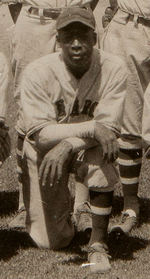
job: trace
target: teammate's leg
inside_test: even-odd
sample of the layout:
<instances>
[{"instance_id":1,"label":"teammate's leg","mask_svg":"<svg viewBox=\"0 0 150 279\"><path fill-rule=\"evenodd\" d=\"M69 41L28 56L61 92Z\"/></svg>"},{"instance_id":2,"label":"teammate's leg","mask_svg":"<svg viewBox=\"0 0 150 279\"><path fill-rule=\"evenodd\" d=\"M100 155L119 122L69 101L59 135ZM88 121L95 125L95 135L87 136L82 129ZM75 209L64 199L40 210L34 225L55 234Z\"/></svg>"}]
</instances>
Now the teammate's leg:
<instances>
[{"instance_id":1,"label":"teammate's leg","mask_svg":"<svg viewBox=\"0 0 150 279\"><path fill-rule=\"evenodd\" d=\"M12 228L25 228L26 214L23 198L23 182L24 184L23 177L23 146L24 140L23 136L19 135L18 134L17 143L16 153L17 159L17 171L18 177L19 195L19 201L18 210L16 215L14 219L9 223L9 227Z\"/></svg>"},{"instance_id":2,"label":"teammate's leg","mask_svg":"<svg viewBox=\"0 0 150 279\"><path fill-rule=\"evenodd\" d=\"M139 214L139 206L137 193L138 193L139 178L140 174L142 157L141 130L143 102L144 93L150 79L149 67L147 61L150 54L150 50L146 47L148 42L149 27L139 24L136 27L132 19L130 21L130 15L119 10L117 12L105 33L102 42L103 49L119 56L126 62L128 74L127 85L127 91L123 116L122 137L122 142L120 142L119 166L121 179L123 187L124 201L124 206L122 222L116 226L124 232L129 232L134 226L137 221L137 218ZM144 28L146 32L142 32ZM143 47L143 41L145 42Z\"/></svg>"}]
</instances>

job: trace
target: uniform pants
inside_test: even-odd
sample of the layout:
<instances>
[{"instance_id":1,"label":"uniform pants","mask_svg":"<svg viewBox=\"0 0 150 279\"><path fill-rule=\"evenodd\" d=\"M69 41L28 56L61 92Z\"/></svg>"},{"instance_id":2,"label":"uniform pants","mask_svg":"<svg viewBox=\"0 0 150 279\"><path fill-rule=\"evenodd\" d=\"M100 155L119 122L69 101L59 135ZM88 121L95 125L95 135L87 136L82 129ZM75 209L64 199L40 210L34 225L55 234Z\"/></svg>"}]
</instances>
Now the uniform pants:
<instances>
[{"instance_id":1,"label":"uniform pants","mask_svg":"<svg viewBox=\"0 0 150 279\"><path fill-rule=\"evenodd\" d=\"M38 171L42 158L36 150L32 142L25 139L24 143L22 165L23 170L22 174L23 186L23 193L25 206L27 214L26 224L28 232L38 247L54 249L58 249L67 246L71 241L74 235L74 228L71 219L72 208L71 205L71 197L68 186L68 182L69 170L64 169L62 178L60 182L57 186L49 187L49 180L43 188L39 182ZM102 155L100 149L94 148L85 152L85 156L83 162L77 171L76 175L79 180L92 191L112 192L114 186L118 181L118 176L115 168L113 164L104 164L102 160Z\"/></svg>"}]
</instances>

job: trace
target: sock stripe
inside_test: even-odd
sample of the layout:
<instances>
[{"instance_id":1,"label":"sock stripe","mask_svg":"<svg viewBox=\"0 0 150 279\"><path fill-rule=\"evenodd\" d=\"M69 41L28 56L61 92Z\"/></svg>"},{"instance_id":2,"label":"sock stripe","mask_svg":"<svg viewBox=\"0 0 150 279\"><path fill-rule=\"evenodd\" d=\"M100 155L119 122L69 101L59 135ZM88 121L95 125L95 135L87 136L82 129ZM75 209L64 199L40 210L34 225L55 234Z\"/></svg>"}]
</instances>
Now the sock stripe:
<instances>
[{"instance_id":1,"label":"sock stripe","mask_svg":"<svg viewBox=\"0 0 150 279\"><path fill-rule=\"evenodd\" d=\"M119 165L120 174L121 178L134 178L139 177L140 172L141 168L141 164L137 164L139 165L133 165L129 166Z\"/></svg>"},{"instance_id":2,"label":"sock stripe","mask_svg":"<svg viewBox=\"0 0 150 279\"><path fill-rule=\"evenodd\" d=\"M100 192L90 191L90 204L93 206L99 207L106 208L110 207L112 204L113 195L113 191L111 192L104 192L106 193Z\"/></svg>"},{"instance_id":3,"label":"sock stripe","mask_svg":"<svg viewBox=\"0 0 150 279\"><path fill-rule=\"evenodd\" d=\"M132 166L136 165L141 164L142 160L142 158L138 158L133 160L128 160L119 158L117 161L119 165L126 166Z\"/></svg>"},{"instance_id":4,"label":"sock stripe","mask_svg":"<svg viewBox=\"0 0 150 279\"><path fill-rule=\"evenodd\" d=\"M112 208L112 206L104 208L91 205L91 212L96 215L110 215Z\"/></svg>"},{"instance_id":5,"label":"sock stripe","mask_svg":"<svg viewBox=\"0 0 150 279\"><path fill-rule=\"evenodd\" d=\"M130 184L132 188L132 184L136 184L139 183L139 177L127 178L121 177L121 180L122 184L129 185Z\"/></svg>"},{"instance_id":6,"label":"sock stripe","mask_svg":"<svg viewBox=\"0 0 150 279\"><path fill-rule=\"evenodd\" d=\"M120 149L119 156L120 159L124 159L126 160L130 159L134 160L135 159L142 158L142 149L131 149L133 150L125 149Z\"/></svg>"}]
</instances>

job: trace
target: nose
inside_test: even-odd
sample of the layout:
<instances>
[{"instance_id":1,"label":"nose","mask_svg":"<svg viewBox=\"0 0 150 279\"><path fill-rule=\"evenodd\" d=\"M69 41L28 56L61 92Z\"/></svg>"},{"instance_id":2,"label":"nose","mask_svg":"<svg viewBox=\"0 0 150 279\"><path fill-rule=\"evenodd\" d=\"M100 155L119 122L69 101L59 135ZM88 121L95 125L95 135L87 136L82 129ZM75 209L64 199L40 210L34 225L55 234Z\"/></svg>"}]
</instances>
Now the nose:
<instances>
[{"instance_id":1,"label":"nose","mask_svg":"<svg viewBox=\"0 0 150 279\"><path fill-rule=\"evenodd\" d=\"M79 40L78 39L74 39L72 43L72 50L78 51L81 50L81 45Z\"/></svg>"}]
</instances>

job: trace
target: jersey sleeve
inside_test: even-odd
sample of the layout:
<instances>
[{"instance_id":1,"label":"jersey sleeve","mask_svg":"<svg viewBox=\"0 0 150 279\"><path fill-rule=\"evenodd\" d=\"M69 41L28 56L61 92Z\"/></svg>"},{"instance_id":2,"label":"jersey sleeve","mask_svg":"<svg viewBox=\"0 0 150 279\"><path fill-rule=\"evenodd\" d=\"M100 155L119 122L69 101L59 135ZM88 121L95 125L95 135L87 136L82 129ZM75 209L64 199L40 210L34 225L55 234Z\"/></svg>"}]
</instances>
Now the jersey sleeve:
<instances>
[{"instance_id":1,"label":"jersey sleeve","mask_svg":"<svg viewBox=\"0 0 150 279\"><path fill-rule=\"evenodd\" d=\"M149 120L150 110L150 83L149 86L148 86L146 91L144 95L144 106L143 111L142 128L142 135L144 142L144 144L145 148L150 147L150 124Z\"/></svg>"},{"instance_id":2,"label":"jersey sleeve","mask_svg":"<svg viewBox=\"0 0 150 279\"><path fill-rule=\"evenodd\" d=\"M7 107L8 101L8 91L9 75L9 70L7 62L5 57L1 52L0 54L0 120L3 121L5 120Z\"/></svg>"},{"instance_id":3,"label":"jersey sleeve","mask_svg":"<svg viewBox=\"0 0 150 279\"><path fill-rule=\"evenodd\" d=\"M121 62L117 63L118 62L114 63L111 65L111 60L107 65L107 67L105 67L105 71L101 74L102 80L101 82L105 84L105 85L102 91L102 94L99 101L94 113L94 118L97 122L98 121L107 127L113 130L116 134L120 134L122 124L122 120L126 90L126 85L127 73L126 68L123 62L119 60Z\"/></svg>"},{"instance_id":4,"label":"jersey sleeve","mask_svg":"<svg viewBox=\"0 0 150 279\"><path fill-rule=\"evenodd\" d=\"M21 87L21 109L23 113L23 119L25 126L26 131L28 135L29 136L34 133L45 127L51 123L56 123L56 116L57 118L55 106L52 101L52 93L50 92L56 91L56 87L53 86L57 86L57 82L58 81L54 80L53 75L49 76L50 80L50 83L48 82L48 78L46 78L46 73L41 70L36 70L36 65L33 69L33 67L29 65L26 69L23 76ZM37 64L37 68L41 67ZM49 88L47 84L51 84Z\"/></svg>"}]
</instances>

